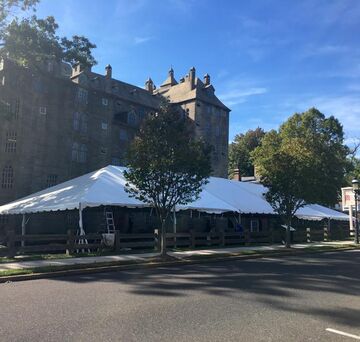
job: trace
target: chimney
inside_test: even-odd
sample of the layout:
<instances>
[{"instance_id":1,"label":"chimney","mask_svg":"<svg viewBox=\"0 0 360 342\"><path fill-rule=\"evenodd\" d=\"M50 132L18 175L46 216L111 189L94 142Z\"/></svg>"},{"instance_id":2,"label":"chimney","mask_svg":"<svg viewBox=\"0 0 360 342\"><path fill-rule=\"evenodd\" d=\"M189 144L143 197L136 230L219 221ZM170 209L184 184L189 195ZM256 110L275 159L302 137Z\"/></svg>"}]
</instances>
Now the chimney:
<instances>
[{"instance_id":1,"label":"chimney","mask_svg":"<svg viewBox=\"0 0 360 342\"><path fill-rule=\"evenodd\" d=\"M85 69L84 65L83 65L78 62L77 63L73 65L72 70L72 76L75 76L81 73Z\"/></svg>"},{"instance_id":2,"label":"chimney","mask_svg":"<svg viewBox=\"0 0 360 342\"><path fill-rule=\"evenodd\" d=\"M106 73L105 75L107 79L111 79L112 77L112 68L110 64L108 64L105 68Z\"/></svg>"},{"instance_id":3,"label":"chimney","mask_svg":"<svg viewBox=\"0 0 360 342\"><path fill-rule=\"evenodd\" d=\"M189 79L191 87L191 89L194 89L195 87L195 69L196 68L192 67L189 72Z\"/></svg>"},{"instance_id":4,"label":"chimney","mask_svg":"<svg viewBox=\"0 0 360 342\"><path fill-rule=\"evenodd\" d=\"M233 176L232 180L241 181L241 177L240 170L238 169L234 169L233 172Z\"/></svg>"},{"instance_id":5,"label":"chimney","mask_svg":"<svg viewBox=\"0 0 360 342\"><path fill-rule=\"evenodd\" d=\"M151 78L149 77L147 81L145 83L145 89L151 94L153 94L154 91L156 87L155 87L153 82Z\"/></svg>"},{"instance_id":6,"label":"chimney","mask_svg":"<svg viewBox=\"0 0 360 342\"><path fill-rule=\"evenodd\" d=\"M204 82L205 86L211 85L210 84L210 75L209 74L205 74L204 77Z\"/></svg>"}]
</instances>

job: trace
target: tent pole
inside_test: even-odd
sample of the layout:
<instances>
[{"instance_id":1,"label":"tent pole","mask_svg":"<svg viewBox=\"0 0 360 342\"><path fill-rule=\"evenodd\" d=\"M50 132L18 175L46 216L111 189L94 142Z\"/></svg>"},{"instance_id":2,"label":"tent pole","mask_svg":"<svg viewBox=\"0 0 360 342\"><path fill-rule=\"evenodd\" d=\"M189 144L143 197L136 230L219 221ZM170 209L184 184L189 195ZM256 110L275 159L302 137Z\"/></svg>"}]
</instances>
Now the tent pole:
<instances>
[{"instance_id":1,"label":"tent pole","mask_svg":"<svg viewBox=\"0 0 360 342\"><path fill-rule=\"evenodd\" d=\"M174 205L173 212L173 230L176 235L177 230L177 226L176 213L175 207Z\"/></svg>"},{"instance_id":2,"label":"tent pole","mask_svg":"<svg viewBox=\"0 0 360 342\"><path fill-rule=\"evenodd\" d=\"M85 233L83 227L83 209L81 203L79 203L79 234L80 236L85 235Z\"/></svg>"},{"instance_id":3,"label":"tent pole","mask_svg":"<svg viewBox=\"0 0 360 342\"><path fill-rule=\"evenodd\" d=\"M176 211L175 207L174 205L173 212L173 229L175 235L177 232L177 226ZM176 244L176 235L174 238L174 245L175 249L177 247Z\"/></svg>"},{"instance_id":4,"label":"tent pole","mask_svg":"<svg viewBox=\"0 0 360 342\"><path fill-rule=\"evenodd\" d=\"M25 236L26 234L26 216L24 213L22 216L22 236ZM25 246L25 242L23 239L21 242L21 246L23 247Z\"/></svg>"}]
</instances>

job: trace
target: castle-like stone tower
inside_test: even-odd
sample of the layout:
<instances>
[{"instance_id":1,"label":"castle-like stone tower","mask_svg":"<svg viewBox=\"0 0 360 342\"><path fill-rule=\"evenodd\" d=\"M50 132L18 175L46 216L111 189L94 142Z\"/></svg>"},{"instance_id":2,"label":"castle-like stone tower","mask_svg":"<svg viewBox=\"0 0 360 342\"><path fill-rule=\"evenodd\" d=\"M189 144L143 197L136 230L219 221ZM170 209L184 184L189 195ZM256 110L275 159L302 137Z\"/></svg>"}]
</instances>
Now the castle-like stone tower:
<instances>
[{"instance_id":1,"label":"castle-like stone tower","mask_svg":"<svg viewBox=\"0 0 360 342\"><path fill-rule=\"evenodd\" d=\"M0 62L0 115L1 119L0 132L0 205L107 165L124 165L126 151L146 114L156 110L164 97L179 105L196 124L196 134L204 139L214 147L212 162L214 176L227 177L228 130L229 126L229 109L215 96L209 75L205 75L203 81L196 77L195 68L191 68L188 74L177 82L172 69L168 71L168 76L158 90L150 77L145 84L145 89L114 79L112 67L108 64L103 75L77 65L73 68L65 63L45 65L42 72L21 67L7 59Z\"/></svg>"},{"instance_id":2,"label":"castle-like stone tower","mask_svg":"<svg viewBox=\"0 0 360 342\"><path fill-rule=\"evenodd\" d=\"M201 137L213 147L212 163L213 171L213 175L221 177L227 178L228 152L229 126L229 115L230 109L225 106L215 95L215 90L210 81L210 77L207 73L202 81L196 77L196 72L193 66L187 75L183 76L178 83L174 77L174 72L172 68L168 71L168 76L161 86L154 92L168 98L171 103L179 104L196 124L196 134Z\"/></svg>"}]
</instances>

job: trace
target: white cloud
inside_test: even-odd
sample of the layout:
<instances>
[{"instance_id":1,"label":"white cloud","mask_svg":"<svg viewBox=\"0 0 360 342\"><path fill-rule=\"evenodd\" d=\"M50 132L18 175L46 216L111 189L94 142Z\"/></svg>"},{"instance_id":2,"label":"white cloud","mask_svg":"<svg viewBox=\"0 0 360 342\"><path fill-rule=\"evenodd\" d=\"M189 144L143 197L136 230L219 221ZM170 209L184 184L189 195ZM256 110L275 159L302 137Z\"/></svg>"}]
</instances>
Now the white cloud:
<instances>
[{"instance_id":1,"label":"white cloud","mask_svg":"<svg viewBox=\"0 0 360 342\"><path fill-rule=\"evenodd\" d=\"M283 104L284 108L288 108L290 106L295 111L302 112L312 107L315 107L327 116L332 115L338 119L343 126L347 138L360 138L360 97L354 94L355 95L333 96L327 96L311 97L299 99L289 99Z\"/></svg>"},{"instance_id":2,"label":"white cloud","mask_svg":"<svg viewBox=\"0 0 360 342\"><path fill-rule=\"evenodd\" d=\"M251 88L244 89L240 89L230 90L219 95L220 100L227 104L228 106L232 106L246 102L248 98L249 97L263 94L267 92L267 89L263 87L249 87Z\"/></svg>"},{"instance_id":3,"label":"white cloud","mask_svg":"<svg viewBox=\"0 0 360 342\"><path fill-rule=\"evenodd\" d=\"M134 40L134 44L137 45L142 44L154 39L154 37L135 37Z\"/></svg>"}]
</instances>

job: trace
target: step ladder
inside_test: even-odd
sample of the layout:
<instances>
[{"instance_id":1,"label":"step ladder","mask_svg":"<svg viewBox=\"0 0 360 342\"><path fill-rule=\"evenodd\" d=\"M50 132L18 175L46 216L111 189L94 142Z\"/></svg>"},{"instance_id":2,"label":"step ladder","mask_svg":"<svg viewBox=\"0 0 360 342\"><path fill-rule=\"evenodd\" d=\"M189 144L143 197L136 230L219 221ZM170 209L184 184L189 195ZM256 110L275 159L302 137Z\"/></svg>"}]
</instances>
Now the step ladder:
<instances>
[{"instance_id":1,"label":"step ladder","mask_svg":"<svg viewBox=\"0 0 360 342\"><path fill-rule=\"evenodd\" d=\"M114 222L113 213L112 211L105 211L105 217L106 221L107 233L112 234L110 233L115 233L115 226Z\"/></svg>"}]
</instances>

